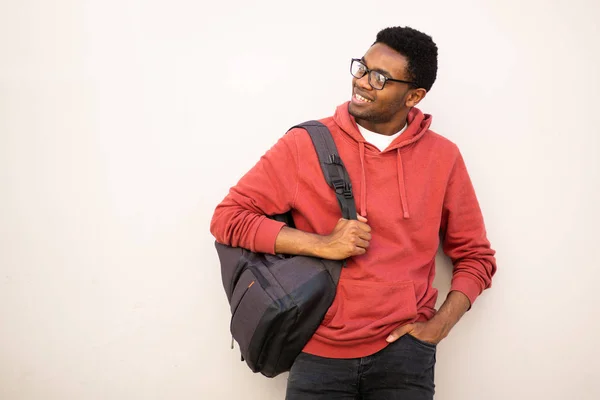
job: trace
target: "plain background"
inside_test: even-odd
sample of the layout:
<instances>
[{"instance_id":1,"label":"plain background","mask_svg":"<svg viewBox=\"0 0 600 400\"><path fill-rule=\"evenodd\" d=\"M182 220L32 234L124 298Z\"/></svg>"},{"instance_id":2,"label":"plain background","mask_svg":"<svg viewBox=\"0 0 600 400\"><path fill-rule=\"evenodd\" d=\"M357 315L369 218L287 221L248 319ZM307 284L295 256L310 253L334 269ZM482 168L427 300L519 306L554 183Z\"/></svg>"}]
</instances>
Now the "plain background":
<instances>
[{"instance_id":1,"label":"plain background","mask_svg":"<svg viewBox=\"0 0 600 400\"><path fill-rule=\"evenodd\" d=\"M557 399L596 400L600 398L598 227L600 223L599 126L600 3L594 0L546 1L338 1L273 2L165 0L74 1L0 1L0 398L4 400L189 399L283 399L287 374L271 380L252 373L239 359L238 349L230 350L229 313L208 223L215 207L227 191L290 126L305 120L328 116L351 95L349 58L362 56L382 27L406 24L431 34L440 48L438 80L420 108L434 116L432 128L460 146L476 188L499 267L494 283L438 348L437 400ZM440 255L437 284L444 299L452 266Z\"/></svg>"}]
</instances>

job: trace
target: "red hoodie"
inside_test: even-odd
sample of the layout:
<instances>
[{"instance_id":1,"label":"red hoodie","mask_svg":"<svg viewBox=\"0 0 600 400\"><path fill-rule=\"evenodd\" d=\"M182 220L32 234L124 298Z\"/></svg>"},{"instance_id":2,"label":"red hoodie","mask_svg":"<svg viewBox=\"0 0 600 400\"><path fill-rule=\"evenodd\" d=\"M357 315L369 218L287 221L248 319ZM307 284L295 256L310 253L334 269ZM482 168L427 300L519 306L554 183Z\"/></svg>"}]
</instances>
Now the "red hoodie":
<instances>
[{"instance_id":1,"label":"red hoodie","mask_svg":"<svg viewBox=\"0 0 600 400\"><path fill-rule=\"evenodd\" d=\"M364 140L346 103L338 107L334 116L320 120L329 128L350 176L359 212L367 218L372 230L372 239L365 255L351 258L342 271L335 299L320 326L303 350L308 353L331 358L353 358L367 356L380 350L388 344L385 339L398 326L411 322L428 320L434 315L437 292L432 286L435 273L435 258L441 237L445 253L452 259L454 266L451 289L464 293L472 303L483 290L489 287L496 268L494 253L487 238L483 220L476 196L459 150L453 143L430 130L431 117L414 108L409 112L407 129L382 152ZM282 137L236 185L216 208L211 224L211 231L218 242L259 252L273 253L277 236L283 224L264 217L292 210L297 229L324 235L330 234L341 215L335 195L325 181L311 139L303 129L294 129Z\"/></svg>"}]
</instances>

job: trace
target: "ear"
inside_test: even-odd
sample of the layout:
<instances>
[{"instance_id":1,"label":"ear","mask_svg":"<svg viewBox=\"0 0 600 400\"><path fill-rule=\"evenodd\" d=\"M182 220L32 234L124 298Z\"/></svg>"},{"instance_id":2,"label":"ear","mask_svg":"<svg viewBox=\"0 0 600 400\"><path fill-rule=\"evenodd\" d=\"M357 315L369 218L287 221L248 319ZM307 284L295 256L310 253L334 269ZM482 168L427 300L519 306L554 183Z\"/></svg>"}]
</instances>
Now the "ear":
<instances>
[{"instance_id":1,"label":"ear","mask_svg":"<svg viewBox=\"0 0 600 400\"><path fill-rule=\"evenodd\" d=\"M417 88L419 89L414 89L410 91L409 92L405 103L408 108L414 107L415 106L426 96L427 92L426 90L422 88Z\"/></svg>"}]
</instances>

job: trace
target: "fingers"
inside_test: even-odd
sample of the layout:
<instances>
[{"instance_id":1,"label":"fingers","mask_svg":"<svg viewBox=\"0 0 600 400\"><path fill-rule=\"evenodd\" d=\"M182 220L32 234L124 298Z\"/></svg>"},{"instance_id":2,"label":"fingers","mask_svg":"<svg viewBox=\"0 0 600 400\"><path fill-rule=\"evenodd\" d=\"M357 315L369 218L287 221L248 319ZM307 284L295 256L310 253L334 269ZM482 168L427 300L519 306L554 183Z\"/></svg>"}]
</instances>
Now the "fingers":
<instances>
[{"instance_id":1,"label":"fingers","mask_svg":"<svg viewBox=\"0 0 600 400\"><path fill-rule=\"evenodd\" d=\"M364 223L358 223L358 228L365 232L371 232L371 227L368 225Z\"/></svg>"},{"instance_id":2,"label":"fingers","mask_svg":"<svg viewBox=\"0 0 600 400\"><path fill-rule=\"evenodd\" d=\"M355 243L356 247L364 248L365 249L369 247L369 241L358 238Z\"/></svg>"},{"instance_id":3,"label":"fingers","mask_svg":"<svg viewBox=\"0 0 600 400\"><path fill-rule=\"evenodd\" d=\"M345 224L354 225L365 231L370 232L371 228L370 227L367 223L367 219L359 214L357 214L357 220L347 220L343 218L340 218L337 223L337 225L341 225Z\"/></svg>"},{"instance_id":4,"label":"fingers","mask_svg":"<svg viewBox=\"0 0 600 400\"><path fill-rule=\"evenodd\" d=\"M369 233L364 231L360 231L358 234L358 237L363 240L370 241L372 239L372 235Z\"/></svg>"},{"instance_id":5,"label":"fingers","mask_svg":"<svg viewBox=\"0 0 600 400\"><path fill-rule=\"evenodd\" d=\"M365 232L369 232L371 231L371 227L367 224L366 223L354 220L346 220L342 218L343 219L339 219L336 228L339 229L345 228L351 230L356 230Z\"/></svg>"},{"instance_id":6,"label":"fingers","mask_svg":"<svg viewBox=\"0 0 600 400\"><path fill-rule=\"evenodd\" d=\"M367 218L364 217L359 214L357 214L357 221L353 221L354 224L360 229L366 232L370 232L371 230L370 226L367 223Z\"/></svg>"},{"instance_id":7,"label":"fingers","mask_svg":"<svg viewBox=\"0 0 600 400\"><path fill-rule=\"evenodd\" d=\"M358 220L348 220L341 218L338 221L333 231L329 236L331 244L339 249L340 254L339 256L344 258L361 255L365 254L370 244L370 241L372 237L370 233L371 229L366 223L367 219L360 215L357 215Z\"/></svg>"},{"instance_id":8,"label":"fingers","mask_svg":"<svg viewBox=\"0 0 600 400\"><path fill-rule=\"evenodd\" d=\"M406 334L414 329L414 324L409 324L402 326L393 331L386 339L387 343L391 343L395 341Z\"/></svg>"},{"instance_id":9,"label":"fingers","mask_svg":"<svg viewBox=\"0 0 600 400\"><path fill-rule=\"evenodd\" d=\"M369 243L372 237L373 236L369 233L371 229L365 222L368 220L359 214L358 213L359 222L353 221L354 225L351 230L352 234L355 235L354 242L355 246L361 248L365 249L369 247Z\"/></svg>"},{"instance_id":10,"label":"fingers","mask_svg":"<svg viewBox=\"0 0 600 400\"><path fill-rule=\"evenodd\" d=\"M364 248L368 247L370 241L372 237L370 233L360 229L360 228L356 227L356 228L350 230L351 238L351 242L356 245Z\"/></svg>"},{"instance_id":11,"label":"fingers","mask_svg":"<svg viewBox=\"0 0 600 400\"><path fill-rule=\"evenodd\" d=\"M351 254L349 255L352 256L357 256L365 254L367 250L366 249L366 248L359 247L355 247L355 248Z\"/></svg>"}]
</instances>

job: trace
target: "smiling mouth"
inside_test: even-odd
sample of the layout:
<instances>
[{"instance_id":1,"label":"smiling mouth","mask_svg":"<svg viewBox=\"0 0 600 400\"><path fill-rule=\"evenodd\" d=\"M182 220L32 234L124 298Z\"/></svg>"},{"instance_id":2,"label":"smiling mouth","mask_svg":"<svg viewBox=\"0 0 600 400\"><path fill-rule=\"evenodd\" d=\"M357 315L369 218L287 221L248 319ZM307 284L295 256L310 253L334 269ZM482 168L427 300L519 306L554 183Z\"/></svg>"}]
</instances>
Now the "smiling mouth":
<instances>
[{"instance_id":1,"label":"smiling mouth","mask_svg":"<svg viewBox=\"0 0 600 400\"><path fill-rule=\"evenodd\" d=\"M371 103L374 101L365 98L362 96L356 93L354 94L354 98L357 102L362 103Z\"/></svg>"}]
</instances>

